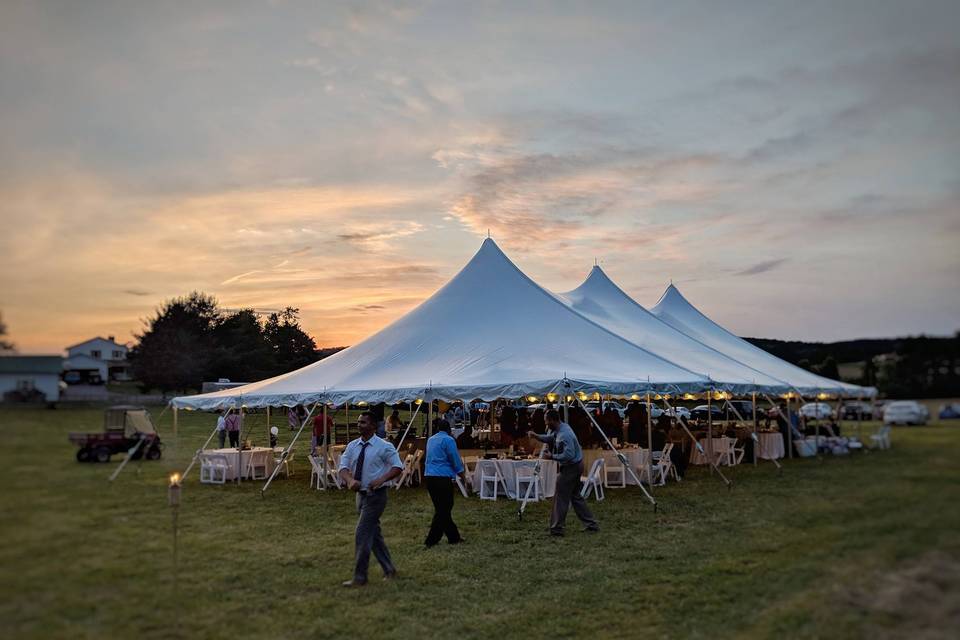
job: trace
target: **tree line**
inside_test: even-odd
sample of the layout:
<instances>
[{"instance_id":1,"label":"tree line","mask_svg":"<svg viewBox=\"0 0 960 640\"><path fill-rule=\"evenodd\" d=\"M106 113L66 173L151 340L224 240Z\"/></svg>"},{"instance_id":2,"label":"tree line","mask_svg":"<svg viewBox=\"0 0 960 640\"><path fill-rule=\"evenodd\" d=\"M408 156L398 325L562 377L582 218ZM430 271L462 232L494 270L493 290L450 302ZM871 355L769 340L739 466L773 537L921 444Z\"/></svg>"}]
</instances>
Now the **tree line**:
<instances>
[{"instance_id":1,"label":"tree line","mask_svg":"<svg viewBox=\"0 0 960 640\"><path fill-rule=\"evenodd\" d=\"M165 392L185 392L200 389L204 381L215 381L222 378L240 382L251 382L278 375L303 367L337 351L333 349L321 350L299 324L299 309L292 307L270 314L265 321L252 309L229 311L220 308L215 298L199 292L194 292L186 296L172 299L161 304L154 316L144 321L143 332L135 334L136 344L129 350L128 357L134 377L144 391L155 389Z\"/></svg>"}]
</instances>

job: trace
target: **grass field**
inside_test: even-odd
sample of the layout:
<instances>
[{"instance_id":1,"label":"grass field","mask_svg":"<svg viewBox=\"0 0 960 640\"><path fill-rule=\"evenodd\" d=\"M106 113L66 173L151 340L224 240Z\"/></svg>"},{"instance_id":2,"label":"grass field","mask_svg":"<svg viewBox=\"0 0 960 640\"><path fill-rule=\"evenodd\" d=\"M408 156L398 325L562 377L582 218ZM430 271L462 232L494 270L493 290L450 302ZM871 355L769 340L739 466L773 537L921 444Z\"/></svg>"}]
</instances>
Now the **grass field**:
<instances>
[{"instance_id":1,"label":"grass field","mask_svg":"<svg viewBox=\"0 0 960 640\"><path fill-rule=\"evenodd\" d=\"M610 490L606 501L593 506L603 528L599 535L581 534L574 518L564 539L546 537L548 502L531 505L522 523L516 519L516 503L458 500L454 513L468 544L424 550L421 545L432 510L425 490L393 492L382 525L402 578L388 584L374 578L364 590L343 590L338 583L350 577L355 516L352 494L309 490L307 465L301 462L293 479L276 481L263 499L259 483L220 487L200 486L196 469L184 487L180 523L180 567L176 583L172 565L171 513L166 504L167 474L184 468L213 425L210 415L181 413L179 441L171 437L169 413L161 425L167 445L161 462L132 463L112 486L105 481L114 465L78 464L66 432L100 428L100 408L45 410L1 409L3 503L0 518L0 612L5 638L274 638L313 637L390 638L665 637L918 638L957 637L960 617L960 424L894 429L893 450L840 459L785 461L782 476L769 463L733 469L731 492L706 472L694 468L685 482L657 491L660 510L655 515L636 489Z\"/></svg>"}]
</instances>

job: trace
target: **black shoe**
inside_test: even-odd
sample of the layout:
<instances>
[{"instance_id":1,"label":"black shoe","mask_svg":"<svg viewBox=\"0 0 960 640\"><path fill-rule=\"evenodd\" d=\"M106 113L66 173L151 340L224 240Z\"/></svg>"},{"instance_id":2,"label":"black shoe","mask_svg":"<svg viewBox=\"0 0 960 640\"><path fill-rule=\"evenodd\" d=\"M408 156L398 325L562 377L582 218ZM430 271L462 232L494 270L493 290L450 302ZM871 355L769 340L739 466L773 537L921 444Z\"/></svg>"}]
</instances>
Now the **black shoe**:
<instances>
[{"instance_id":1,"label":"black shoe","mask_svg":"<svg viewBox=\"0 0 960 640\"><path fill-rule=\"evenodd\" d=\"M461 544L465 543L466 542L464 538L459 538L459 539L452 541L448 540L448 543L452 545Z\"/></svg>"},{"instance_id":2,"label":"black shoe","mask_svg":"<svg viewBox=\"0 0 960 640\"><path fill-rule=\"evenodd\" d=\"M598 526L594 527L587 526L583 528L583 531L590 533L599 533L600 530Z\"/></svg>"},{"instance_id":3,"label":"black shoe","mask_svg":"<svg viewBox=\"0 0 960 640\"><path fill-rule=\"evenodd\" d=\"M385 574L383 578L384 581L389 581L397 579L398 575L398 574L396 570L393 571Z\"/></svg>"},{"instance_id":4,"label":"black shoe","mask_svg":"<svg viewBox=\"0 0 960 640\"><path fill-rule=\"evenodd\" d=\"M341 586L346 588L361 587L365 586L368 583L365 581L361 581L354 579L342 582Z\"/></svg>"},{"instance_id":5,"label":"black shoe","mask_svg":"<svg viewBox=\"0 0 960 640\"><path fill-rule=\"evenodd\" d=\"M549 533L550 536L559 537L563 537L565 532L561 531L550 530Z\"/></svg>"}]
</instances>

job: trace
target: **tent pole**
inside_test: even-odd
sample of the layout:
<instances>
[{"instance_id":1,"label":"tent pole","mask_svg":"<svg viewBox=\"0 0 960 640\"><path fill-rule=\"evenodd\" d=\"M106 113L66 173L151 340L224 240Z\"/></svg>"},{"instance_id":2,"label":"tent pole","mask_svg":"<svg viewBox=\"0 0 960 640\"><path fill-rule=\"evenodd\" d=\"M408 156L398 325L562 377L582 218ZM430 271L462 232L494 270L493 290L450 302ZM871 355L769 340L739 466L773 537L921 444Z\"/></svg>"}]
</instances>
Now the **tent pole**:
<instances>
[{"instance_id":1,"label":"tent pole","mask_svg":"<svg viewBox=\"0 0 960 640\"><path fill-rule=\"evenodd\" d=\"M419 412L420 408L422 407L422 403L419 405L417 405L417 409L411 413L409 422L405 430L398 443L396 448L399 454L401 449L403 442L411 428L413 424L415 418Z\"/></svg>"},{"instance_id":2,"label":"tent pole","mask_svg":"<svg viewBox=\"0 0 960 640\"><path fill-rule=\"evenodd\" d=\"M242 402L242 398L241 397L238 413L240 421L240 425L238 433L238 442L237 446L238 458L238 464L236 478L236 484L241 483L242 469L242 438L244 427L244 414Z\"/></svg>"},{"instance_id":3,"label":"tent pole","mask_svg":"<svg viewBox=\"0 0 960 640\"><path fill-rule=\"evenodd\" d=\"M785 415L778 405L774 403L770 396L765 393L762 395L785 421L788 434L788 448L792 450L792 427L789 418L789 398L786 399L787 407L787 414ZM792 459L792 454L788 456Z\"/></svg>"},{"instance_id":4,"label":"tent pole","mask_svg":"<svg viewBox=\"0 0 960 640\"><path fill-rule=\"evenodd\" d=\"M618 459L623 466L630 474L655 509L657 508L657 503L653 496L646 489L630 463L622 453L618 451L600 427L590 412L586 408L581 400L577 397L577 401L592 423L594 428L600 433L612 451L614 451ZM564 402L566 407L566 394L564 394Z\"/></svg>"},{"instance_id":5,"label":"tent pole","mask_svg":"<svg viewBox=\"0 0 960 640\"><path fill-rule=\"evenodd\" d=\"M271 409L269 405L266 408L266 419L267 439L268 443L270 441L271 431L271 424L270 426L271 418Z\"/></svg>"},{"instance_id":6,"label":"tent pole","mask_svg":"<svg viewBox=\"0 0 960 640\"><path fill-rule=\"evenodd\" d=\"M823 458L820 451L820 439L821 423L821 419L816 417L815 435L815 439L816 455L819 462L823 462ZM819 396L822 391L817 394L816 398L819 402Z\"/></svg>"},{"instance_id":7,"label":"tent pole","mask_svg":"<svg viewBox=\"0 0 960 640\"><path fill-rule=\"evenodd\" d=\"M428 438L433 435L433 425L432 427L433 419L433 402L432 397L429 401L427 419L427 436Z\"/></svg>"},{"instance_id":8,"label":"tent pole","mask_svg":"<svg viewBox=\"0 0 960 640\"><path fill-rule=\"evenodd\" d=\"M858 396L858 407L857 430L857 440L862 443L861 436L861 429L863 417L863 405L862 394Z\"/></svg>"},{"instance_id":9,"label":"tent pole","mask_svg":"<svg viewBox=\"0 0 960 640\"><path fill-rule=\"evenodd\" d=\"M713 391L711 387L707 394L708 422L707 445L707 454L711 462L711 474L715 466L714 464L713 441L712 401Z\"/></svg>"},{"instance_id":10,"label":"tent pole","mask_svg":"<svg viewBox=\"0 0 960 640\"><path fill-rule=\"evenodd\" d=\"M653 465L652 428L652 408L649 390L646 394L646 402L647 410L646 423L648 443L648 462L647 469L648 479L652 493L653 481Z\"/></svg>"},{"instance_id":11,"label":"tent pole","mask_svg":"<svg viewBox=\"0 0 960 640\"><path fill-rule=\"evenodd\" d=\"M789 393L786 402L786 417L788 441L788 452L791 459L793 458L793 438L791 416L791 398Z\"/></svg>"},{"instance_id":12,"label":"tent pole","mask_svg":"<svg viewBox=\"0 0 960 640\"><path fill-rule=\"evenodd\" d=\"M322 420L324 436L324 441L322 451L323 458L322 465L323 474L322 481L325 491L328 487L328 480L329 468L328 464L329 446L329 431L327 407L327 403L324 401L322 411Z\"/></svg>"},{"instance_id":13,"label":"tent pole","mask_svg":"<svg viewBox=\"0 0 960 640\"><path fill-rule=\"evenodd\" d=\"M704 448L689 429L684 418L674 411L676 419L693 443L695 447L700 454L706 456ZM719 475L721 480L725 483L728 489L733 485L724 475L720 469L716 465L712 459L708 459L708 464L710 464L712 469L715 469ZM665 406L669 409L673 408L669 403L666 398L662 398Z\"/></svg>"},{"instance_id":14,"label":"tent pole","mask_svg":"<svg viewBox=\"0 0 960 640\"><path fill-rule=\"evenodd\" d=\"M756 430L758 426L757 419L756 392L754 390L751 395L752 401L752 425L751 430L754 436L753 461L754 466L756 467L758 463L758 450L759 440L756 434Z\"/></svg>"},{"instance_id":15,"label":"tent pole","mask_svg":"<svg viewBox=\"0 0 960 640\"><path fill-rule=\"evenodd\" d=\"M345 406L345 414L346 430L347 430L346 434L346 438L348 443L350 442L350 427L349 410L349 406L350 400L348 399L345 403L344 408Z\"/></svg>"},{"instance_id":16,"label":"tent pole","mask_svg":"<svg viewBox=\"0 0 960 640\"><path fill-rule=\"evenodd\" d=\"M316 409L319 403L315 402L308 412L301 424L297 432L281 455L280 461L275 467L261 490L261 497L263 497L265 492L270 485L285 461L300 435Z\"/></svg>"},{"instance_id":17,"label":"tent pole","mask_svg":"<svg viewBox=\"0 0 960 640\"><path fill-rule=\"evenodd\" d=\"M178 408L174 406L173 411L173 426L174 436L177 437L178 431Z\"/></svg>"},{"instance_id":18,"label":"tent pole","mask_svg":"<svg viewBox=\"0 0 960 640\"><path fill-rule=\"evenodd\" d=\"M196 451L190 463L186 469L181 475L181 481L185 480L188 474L194 465L200 454L207 446L217 432L216 425L202 447ZM233 407L229 407L224 415L224 419L233 411Z\"/></svg>"}]
</instances>

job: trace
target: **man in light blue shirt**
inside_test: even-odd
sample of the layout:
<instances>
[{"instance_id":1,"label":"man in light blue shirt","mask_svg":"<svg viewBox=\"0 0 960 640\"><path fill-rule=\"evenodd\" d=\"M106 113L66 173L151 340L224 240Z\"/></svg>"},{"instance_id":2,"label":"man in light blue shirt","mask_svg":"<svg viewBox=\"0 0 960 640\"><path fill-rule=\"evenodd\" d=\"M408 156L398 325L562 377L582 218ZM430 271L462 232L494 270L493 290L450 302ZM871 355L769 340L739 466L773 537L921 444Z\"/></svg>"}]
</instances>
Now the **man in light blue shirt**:
<instances>
[{"instance_id":1,"label":"man in light blue shirt","mask_svg":"<svg viewBox=\"0 0 960 640\"><path fill-rule=\"evenodd\" d=\"M550 534L557 536L564 535L565 520L571 501L578 518L584 523L586 531L595 532L599 531L599 524L595 519L580 492L581 475L583 474L583 459L582 450L575 434L569 425L560 421L559 411L550 408L545 415L545 423L549 431L544 436L529 430L528 435L548 445L550 451L544 454L544 459L552 459L557 462L558 468L550 524Z\"/></svg>"},{"instance_id":2,"label":"man in light blue shirt","mask_svg":"<svg viewBox=\"0 0 960 640\"><path fill-rule=\"evenodd\" d=\"M449 544L457 544L463 541L458 529L452 518L452 511L454 500L454 481L458 475L463 477L464 467L457 449L456 441L451 435L451 425L446 419L437 419L432 423L436 433L428 439L426 447L425 476L427 487L435 509L430 529L425 540L426 547L435 546L446 534Z\"/></svg>"},{"instance_id":3,"label":"man in light blue shirt","mask_svg":"<svg viewBox=\"0 0 960 640\"><path fill-rule=\"evenodd\" d=\"M375 435L378 424L373 412L366 411L361 413L358 422L361 437L349 443L340 458L339 475L346 487L357 492L357 507L359 515L355 537L355 566L353 578L343 583L345 587L364 586L367 582L369 559L371 550L383 569L385 579L394 578L397 574L381 531L380 519L387 502L387 484L402 473L403 467L398 454L393 445Z\"/></svg>"}]
</instances>

